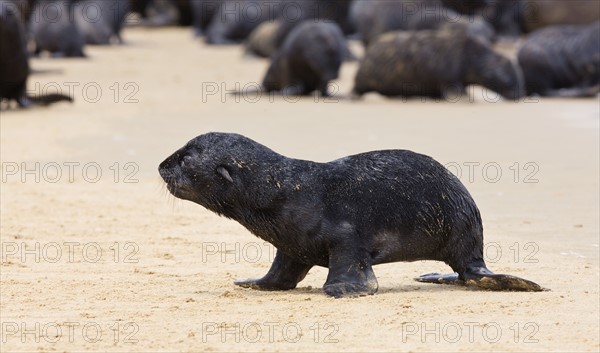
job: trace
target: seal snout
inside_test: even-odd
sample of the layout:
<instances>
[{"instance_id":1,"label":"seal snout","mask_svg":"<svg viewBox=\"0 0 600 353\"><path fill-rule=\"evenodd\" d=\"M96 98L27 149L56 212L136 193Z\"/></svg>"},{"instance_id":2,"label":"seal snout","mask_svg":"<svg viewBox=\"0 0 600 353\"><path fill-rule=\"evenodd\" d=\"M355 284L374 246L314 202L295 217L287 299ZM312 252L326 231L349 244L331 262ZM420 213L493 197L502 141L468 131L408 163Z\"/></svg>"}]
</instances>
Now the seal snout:
<instances>
[{"instance_id":1,"label":"seal snout","mask_svg":"<svg viewBox=\"0 0 600 353\"><path fill-rule=\"evenodd\" d=\"M173 174L170 167L168 166L169 158L168 158L160 164L158 169L159 173L163 180L167 183L169 183L169 179L172 178Z\"/></svg>"},{"instance_id":2,"label":"seal snout","mask_svg":"<svg viewBox=\"0 0 600 353\"><path fill-rule=\"evenodd\" d=\"M159 168L159 173L163 180L164 180L168 185L171 178L172 180L173 175L169 170L161 168Z\"/></svg>"},{"instance_id":3,"label":"seal snout","mask_svg":"<svg viewBox=\"0 0 600 353\"><path fill-rule=\"evenodd\" d=\"M162 167L162 163L159 169L159 173L166 185L167 190L175 197L184 197L182 188L182 184L180 183L178 175L170 168L166 167Z\"/></svg>"},{"instance_id":4,"label":"seal snout","mask_svg":"<svg viewBox=\"0 0 600 353\"><path fill-rule=\"evenodd\" d=\"M160 175L164 181L168 186L173 186L177 187L177 181L178 177L175 169L176 165L174 163L174 159L172 155L162 162L159 166L158 170Z\"/></svg>"},{"instance_id":5,"label":"seal snout","mask_svg":"<svg viewBox=\"0 0 600 353\"><path fill-rule=\"evenodd\" d=\"M192 187L188 184L186 176L180 165L181 153L177 152L167 158L159 165L158 170L161 177L165 183L167 189L173 196L184 199L190 199L194 192Z\"/></svg>"},{"instance_id":6,"label":"seal snout","mask_svg":"<svg viewBox=\"0 0 600 353\"><path fill-rule=\"evenodd\" d=\"M166 184L169 191L172 191L170 187L177 183L175 181L175 176L169 169L159 168L159 173L161 177Z\"/></svg>"}]
</instances>

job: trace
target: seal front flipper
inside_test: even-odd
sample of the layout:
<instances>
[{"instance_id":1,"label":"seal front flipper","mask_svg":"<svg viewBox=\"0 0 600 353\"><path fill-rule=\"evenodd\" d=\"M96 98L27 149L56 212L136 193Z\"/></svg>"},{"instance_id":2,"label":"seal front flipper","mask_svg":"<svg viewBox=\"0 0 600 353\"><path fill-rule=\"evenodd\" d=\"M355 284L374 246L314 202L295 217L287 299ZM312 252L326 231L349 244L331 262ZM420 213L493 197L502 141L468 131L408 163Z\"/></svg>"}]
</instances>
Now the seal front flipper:
<instances>
[{"instance_id":1,"label":"seal front flipper","mask_svg":"<svg viewBox=\"0 0 600 353\"><path fill-rule=\"evenodd\" d=\"M376 293L378 289L378 283L375 275L372 269L371 259L369 255L366 251L362 252L354 246L349 244L337 244L330 249L329 266L329 270L326 282L323 288L324 292L328 295L337 298L354 297L372 295Z\"/></svg>"},{"instance_id":2,"label":"seal front flipper","mask_svg":"<svg viewBox=\"0 0 600 353\"><path fill-rule=\"evenodd\" d=\"M293 259L278 249L273 263L269 271L263 278L257 279L236 280L233 284L246 288L250 288L260 290L290 290L295 288L300 281L302 281L312 266L298 262Z\"/></svg>"},{"instance_id":3,"label":"seal front flipper","mask_svg":"<svg viewBox=\"0 0 600 353\"><path fill-rule=\"evenodd\" d=\"M349 263L345 261L341 261L337 263L332 263L330 259L329 273L325 284L323 288L324 292L328 295L336 298L357 297L361 296L372 295L376 293L378 289L378 283L370 263L363 261L353 261Z\"/></svg>"}]
</instances>

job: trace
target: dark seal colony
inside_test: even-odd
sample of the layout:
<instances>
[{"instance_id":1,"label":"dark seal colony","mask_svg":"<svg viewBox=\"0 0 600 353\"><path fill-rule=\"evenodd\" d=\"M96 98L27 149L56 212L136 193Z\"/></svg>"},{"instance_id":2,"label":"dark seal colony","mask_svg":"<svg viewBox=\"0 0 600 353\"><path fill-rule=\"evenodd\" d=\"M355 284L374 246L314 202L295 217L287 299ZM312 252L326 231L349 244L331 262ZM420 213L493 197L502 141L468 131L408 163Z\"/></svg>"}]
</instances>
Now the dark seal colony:
<instances>
[{"instance_id":1,"label":"dark seal colony","mask_svg":"<svg viewBox=\"0 0 600 353\"><path fill-rule=\"evenodd\" d=\"M448 98L449 94L462 95L466 86L472 84L478 84L490 89L509 99L517 99L523 96L523 81L521 69L509 59L495 52L486 39L471 32L471 25L464 23L445 24L440 30L429 30L398 32L391 32L383 35L375 42L368 47L355 78L354 94L359 96L365 93L374 91L386 96L424 96L438 98Z\"/></svg>"},{"instance_id":2,"label":"dark seal colony","mask_svg":"<svg viewBox=\"0 0 600 353\"><path fill-rule=\"evenodd\" d=\"M487 269L483 257L483 231L481 217L473 199L458 179L432 158L406 150L375 151L346 157L327 163L321 163L287 158L252 140L237 134L209 133L195 138L160 164L159 171L170 192L176 197L197 203L214 212L239 222L254 234L274 245L278 251L271 268L263 278L237 281L236 285L264 290L287 290L295 288L313 266L327 267L329 271L323 290L326 294L336 297L347 297L374 294L379 287L372 265L402 261L433 260L446 262L456 273L448 275L428 274L416 279L423 282L458 284L494 290L539 291L544 289L533 282L513 276L493 273Z\"/></svg>"}]
</instances>

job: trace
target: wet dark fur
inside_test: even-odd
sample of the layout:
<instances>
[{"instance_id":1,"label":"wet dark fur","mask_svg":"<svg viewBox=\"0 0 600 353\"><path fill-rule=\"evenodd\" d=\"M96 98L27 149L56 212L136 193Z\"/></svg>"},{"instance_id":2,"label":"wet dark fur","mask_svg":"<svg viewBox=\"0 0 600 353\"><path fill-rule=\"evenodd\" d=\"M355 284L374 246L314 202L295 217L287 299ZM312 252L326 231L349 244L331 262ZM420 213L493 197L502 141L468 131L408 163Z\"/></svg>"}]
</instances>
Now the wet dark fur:
<instances>
[{"instance_id":1,"label":"wet dark fur","mask_svg":"<svg viewBox=\"0 0 600 353\"><path fill-rule=\"evenodd\" d=\"M307 95L316 90L320 91L324 95L328 95L327 86L330 81L338 78L339 70L347 48L346 42L342 32L336 24L307 21L295 27L288 37L283 45L272 58L271 64L263 81L263 86L266 91L282 91L286 94L299 95Z\"/></svg>"},{"instance_id":2,"label":"wet dark fur","mask_svg":"<svg viewBox=\"0 0 600 353\"><path fill-rule=\"evenodd\" d=\"M443 98L447 92L462 94L466 85L479 84L500 94L505 98L516 99L524 96L521 69L507 58L495 52L487 42L478 37L470 35L467 26L460 24L444 25L442 30L434 31L430 30L406 32L393 32L385 34L369 47L361 63L355 78L354 93L358 95L373 91L388 96L424 96L438 98Z\"/></svg>"},{"instance_id":3,"label":"wet dark fur","mask_svg":"<svg viewBox=\"0 0 600 353\"><path fill-rule=\"evenodd\" d=\"M20 107L28 107L33 103L43 105L49 104L60 101L73 101L70 97L62 95L56 94L45 95L36 97L28 97L26 93L26 85L30 70L28 60L28 54L26 48L26 39L24 27L21 21L19 13L7 7L0 6L0 100L16 100Z\"/></svg>"},{"instance_id":4,"label":"wet dark fur","mask_svg":"<svg viewBox=\"0 0 600 353\"><path fill-rule=\"evenodd\" d=\"M84 57L83 47L85 42L83 37L79 30L72 20L72 13L73 1L38 1L33 11L30 21L30 28L36 47L36 54L45 51L58 55L70 57Z\"/></svg>"},{"instance_id":5,"label":"wet dark fur","mask_svg":"<svg viewBox=\"0 0 600 353\"><path fill-rule=\"evenodd\" d=\"M518 59L524 74L527 93L545 96L591 96L600 93L600 20L592 25L582 26L557 26L545 28L535 32L528 36L521 46L518 53Z\"/></svg>"},{"instance_id":6,"label":"wet dark fur","mask_svg":"<svg viewBox=\"0 0 600 353\"><path fill-rule=\"evenodd\" d=\"M483 257L483 232L480 214L471 196L458 179L432 158L406 150L375 151L346 157L327 163L321 163L287 158L241 135L221 133L210 133L196 137L161 163L159 170L170 192L176 197L197 203L214 212L237 221L257 236L273 244L277 249L275 260L267 275L260 279L237 281L240 286L266 290L285 290L295 288L313 266L328 267L329 272L324 288L326 294L336 297L343 297L373 294L379 289L373 269L373 265L401 261L438 260L449 264L458 275L427 275L418 279L425 282L464 284L495 290L543 290L537 284L514 276L493 274L486 268Z\"/></svg>"}]
</instances>

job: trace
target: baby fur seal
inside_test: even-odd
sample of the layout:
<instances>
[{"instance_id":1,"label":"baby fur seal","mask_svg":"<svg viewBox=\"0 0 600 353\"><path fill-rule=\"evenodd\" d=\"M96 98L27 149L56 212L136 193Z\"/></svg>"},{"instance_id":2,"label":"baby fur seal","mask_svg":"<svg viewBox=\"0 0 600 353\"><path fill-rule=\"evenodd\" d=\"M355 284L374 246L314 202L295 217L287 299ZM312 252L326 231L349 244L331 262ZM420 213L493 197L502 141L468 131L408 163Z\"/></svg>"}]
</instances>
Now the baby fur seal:
<instances>
[{"instance_id":1,"label":"baby fur seal","mask_svg":"<svg viewBox=\"0 0 600 353\"><path fill-rule=\"evenodd\" d=\"M328 86L329 82L338 78L342 62L349 52L346 41L341 30L338 25L334 23L306 21L295 27L286 39L284 43L273 55L270 66L263 80L263 87L268 92L281 91L285 94L296 95L308 95L317 89L324 96L328 96Z\"/></svg>"},{"instance_id":2,"label":"baby fur seal","mask_svg":"<svg viewBox=\"0 0 600 353\"><path fill-rule=\"evenodd\" d=\"M538 94L544 96L581 97L594 96L600 93L600 20L592 24L581 26L574 25L554 26L541 29L529 35L521 44L517 55L524 74L526 91L528 95Z\"/></svg>"},{"instance_id":3,"label":"baby fur seal","mask_svg":"<svg viewBox=\"0 0 600 353\"><path fill-rule=\"evenodd\" d=\"M402 31L385 33L369 46L356 74L353 95L358 96L374 91L386 96L419 96L437 98L445 98L449 92L453 94L465 94L465 87L472 84L478 84L495 92L508 99L520 99L524 94L524 85L521 68L509 59L494 51L488 39L472 33L470 24L458 22L444 25L438 30Z\"/></svg>"},{"instance_id":4,"label":"baby fur seal","mask_svg":"<svg viewBox=\"0 0 600 353\"><path fill-rule=\"evenodd\" d=\"M405 150L386 150L363 153L324 163L288 158L242 135L212 132L196 137L160 164L159 171L169 190L175 197L194 202L220 215L236 220L254 234L275 246L278 250L271 268L263 278L235 281L239 286L263 290L289 290L295 288L313 266L327 267L329 271L323 290L326 294L337 298L374 294L379 287L372 266L379 264L402 261L433 260L444 261L457 273L448 275L428 274L415 279L422 282L458 284L493 290L543 291L538 284L513 276L493 273L487 269L483 257L483 230L480 214L470 194L457 178L431 157Z\"/></svg>"}]
</instances>

